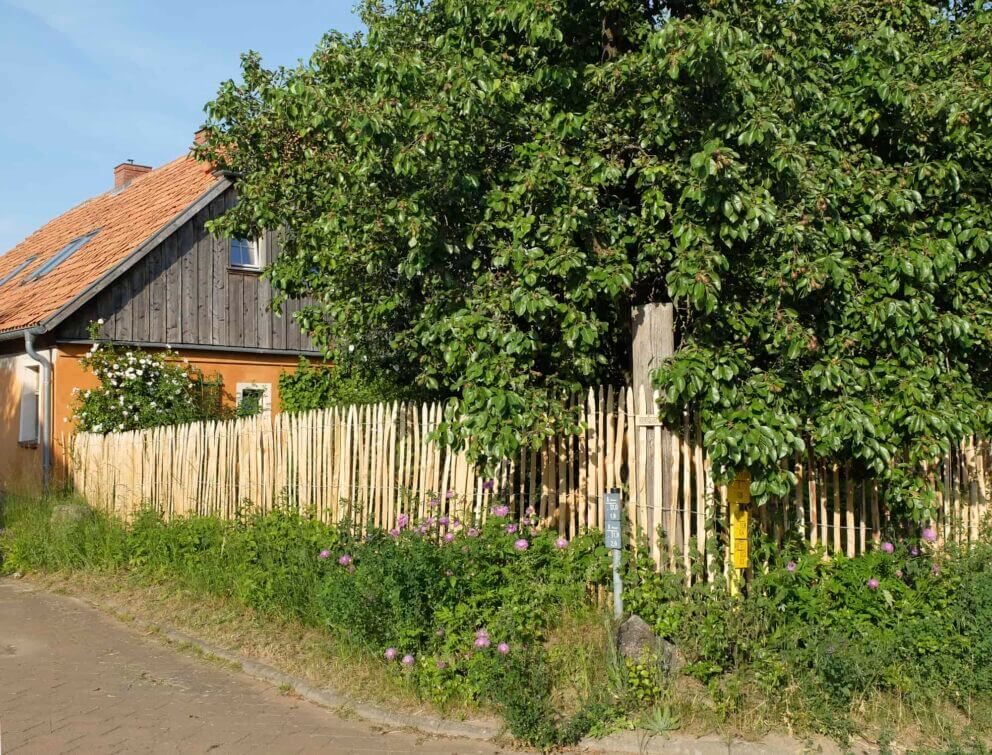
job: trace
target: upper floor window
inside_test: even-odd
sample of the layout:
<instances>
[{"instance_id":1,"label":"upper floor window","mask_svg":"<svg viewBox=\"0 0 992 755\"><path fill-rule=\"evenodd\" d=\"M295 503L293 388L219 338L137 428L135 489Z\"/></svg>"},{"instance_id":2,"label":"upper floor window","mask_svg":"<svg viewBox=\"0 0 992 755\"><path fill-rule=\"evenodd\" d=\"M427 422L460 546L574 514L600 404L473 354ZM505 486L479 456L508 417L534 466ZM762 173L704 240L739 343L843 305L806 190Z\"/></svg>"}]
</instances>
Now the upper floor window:
<instances>
[{"instance_id":1,"label":"upper floor window","mask_svg":"<svg viewBox=\"0 0 992 755\"><path fill-rule=\"evenodd\" d=\"M230 252L229 263L232 268L252 270L257 270L261 269L260 243L258 239L231 239L230 244Z\"/></svg>"}]
</instances>

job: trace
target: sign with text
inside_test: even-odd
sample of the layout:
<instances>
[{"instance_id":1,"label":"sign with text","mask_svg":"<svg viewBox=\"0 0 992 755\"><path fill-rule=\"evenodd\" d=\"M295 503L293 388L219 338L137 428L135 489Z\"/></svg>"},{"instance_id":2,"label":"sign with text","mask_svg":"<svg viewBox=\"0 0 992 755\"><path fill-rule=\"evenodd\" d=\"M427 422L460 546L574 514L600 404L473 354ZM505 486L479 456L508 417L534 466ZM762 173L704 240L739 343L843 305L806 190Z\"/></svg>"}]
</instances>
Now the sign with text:
<instances>
[{"instance_id":1,"label":"sign with text","mask_svg":"<svg viewBox=\"0 0 992 755\"><path fill-rule=\"evenodd\" d=\"M749 521L748 506L751 501L750 487L751 481L750 474L745 471L738 474L728 486L728 499L730 514L730 553L734 569L741 570L748 568L749 562Z\"/></svg>"},{"instance_id":2,"label":"sign with text","mask_svg":"<svg viewBox=\"0 0 992 755\"><path fill-rule=\"evenodd\" d=\"M731 503L732 562L735 569L746 569L749 565L749 518L747 510L740 505Z\"/></svg>"},{"instance_id":3,"label":"sign with text","mask_svg":"<svg viewBox=\"0 0 992 755\"><path fill-rule=\"evenodd\" d=\"M621 493L617 488L605 493L604 500L605 544L608 549L617 550L622 548L621 531Z\"/></svg>"}]
</instances>

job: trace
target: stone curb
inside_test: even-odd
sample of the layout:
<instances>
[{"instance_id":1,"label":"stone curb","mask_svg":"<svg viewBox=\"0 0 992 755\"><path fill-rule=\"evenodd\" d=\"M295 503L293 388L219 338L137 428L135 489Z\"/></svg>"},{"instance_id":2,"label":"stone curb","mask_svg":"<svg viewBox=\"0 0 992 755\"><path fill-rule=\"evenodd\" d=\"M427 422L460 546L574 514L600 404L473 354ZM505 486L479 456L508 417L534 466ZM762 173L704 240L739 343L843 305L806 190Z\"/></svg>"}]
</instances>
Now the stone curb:
<instances>
[{"instance_id":1,"label":"stone curb","mask_svg":"<svg viewBox=\"0 0 992 755\"><path fill-rule=\"evenodd\" d=\"M505 729L499 721L470 720L460 722L426 714L415 715L393 712L375 705L359 703L341 695L318 688L303 680L173 628L135 616L122 606L66 595L112 615L118 619L174 643L194 648L200 652L238 666L247 675L280 686L289 687L302 698L326 708L347 711L370 723L391 727L410 729L437 736L492 742L505 733ZM596 739L587 737L578 743L577 749L591 753L614 753L618 755L790 755L799 752L842 752L833 742L822 740L813 748L789 737L772 737L759 742L726 739L710 735L697 738L656 736L650 737L632 732L622 732Z\"/></svg>"}]
</instances>

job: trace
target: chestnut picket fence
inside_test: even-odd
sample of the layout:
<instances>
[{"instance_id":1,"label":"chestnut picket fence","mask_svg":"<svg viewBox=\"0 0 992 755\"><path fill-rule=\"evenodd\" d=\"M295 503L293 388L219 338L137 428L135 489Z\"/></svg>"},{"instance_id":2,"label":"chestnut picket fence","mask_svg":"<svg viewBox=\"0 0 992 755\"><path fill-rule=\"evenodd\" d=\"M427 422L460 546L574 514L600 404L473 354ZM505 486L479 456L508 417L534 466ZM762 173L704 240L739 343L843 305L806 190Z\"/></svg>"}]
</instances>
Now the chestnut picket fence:
<instances>
[{"instance_id":1,"label":"chestnut picket fence","mask_svg":"<svg viewBox=\"0 0 992 755\"><path fill-rule=\"evenodd\" d=\"M653 413L653 398L640 389L592 388L578 403L582 432L551 437L539 450L525 450L500 464L490 483L461 452L439 446L431 437L444 416L442 404L385 403L347 406L303 413L189 424L107 435L80 433L65 439L70 484L92 504L127 519L148 505L171 517L193 514L233 517L247 509L265 511L282 504L313 511L327 522L349 517L370 527L392 528L400 514L425 517L429 500L439 500L439 513L476 521L484 521L497 497L509 504L516 516L532 505L545 523L567 537L604 525L603 492L614 487L623 489L625 513L634 546L648 549L659 567L680 568L710 581L727 569L727 489L713 479L698 425L687 414L681 426L664 428ZM874 481L855 478L848 465L799 456L791 463L799 483L790 495L752 513L752 523L774 540L797 536L830 552L855 556L886 537L914 536L920 526L894 520L884 506L884 493ZM988 514L989 443L970 438L929 472L939 513L931 524L942 543L975 541Z\"/></svg>"}]
</instances>

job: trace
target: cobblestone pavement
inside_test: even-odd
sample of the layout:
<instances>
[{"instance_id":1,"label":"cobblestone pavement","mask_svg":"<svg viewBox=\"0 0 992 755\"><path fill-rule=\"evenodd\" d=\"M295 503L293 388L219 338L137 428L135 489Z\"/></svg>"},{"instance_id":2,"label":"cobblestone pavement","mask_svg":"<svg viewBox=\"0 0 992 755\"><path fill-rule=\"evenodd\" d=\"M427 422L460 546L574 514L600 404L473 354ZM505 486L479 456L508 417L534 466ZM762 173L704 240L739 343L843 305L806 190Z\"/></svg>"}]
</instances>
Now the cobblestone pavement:
<instances>
[{"instance_id":1,"label":"cobblestone pavement","mask_svg":"<svg viewBox=\"0 0 992 755\"><path fill-rule=\"evenodd\" d=\"M312 704L284 694L262 682L208 660L187 656L152 638L148 638L82 602L40 590L23 582L0 578L0 754L13 753L311 753L496 753L489 744L464 740L440 739L403 731L388 731L361 721L341 717Z\"/></svg>"}]
</instances>

